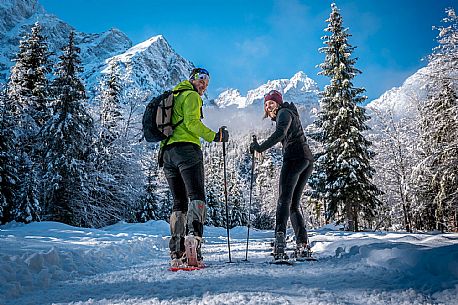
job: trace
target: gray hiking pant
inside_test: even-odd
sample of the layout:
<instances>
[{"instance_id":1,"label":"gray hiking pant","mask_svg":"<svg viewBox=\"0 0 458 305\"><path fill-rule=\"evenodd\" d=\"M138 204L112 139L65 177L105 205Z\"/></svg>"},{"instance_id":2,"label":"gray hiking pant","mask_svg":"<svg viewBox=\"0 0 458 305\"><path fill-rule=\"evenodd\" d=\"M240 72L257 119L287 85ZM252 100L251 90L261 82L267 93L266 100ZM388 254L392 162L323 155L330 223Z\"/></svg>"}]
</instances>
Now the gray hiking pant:
<instances>
[{"instance_id":1,"label":"gray hiking pant","mask_svg":"<svg viewBox=\"0 0 458 305\"><path fill-rule=\"evenodd\" d=\"M178 245L180 245L180 249L184 250L184 234L193 234L202 238L203 235L203 227L206 217L205 191L204 188L204 171L202 151L198 145L191 143L173 143L165 148L163 156L164 164L163 169L173 197L173 211L170 222L172 235L171 246L171 251L178 251ZM174 246L176 250L172 250L172 242ZM184 216L187 222L182 221Z\"/></svg>"}]
</instances>

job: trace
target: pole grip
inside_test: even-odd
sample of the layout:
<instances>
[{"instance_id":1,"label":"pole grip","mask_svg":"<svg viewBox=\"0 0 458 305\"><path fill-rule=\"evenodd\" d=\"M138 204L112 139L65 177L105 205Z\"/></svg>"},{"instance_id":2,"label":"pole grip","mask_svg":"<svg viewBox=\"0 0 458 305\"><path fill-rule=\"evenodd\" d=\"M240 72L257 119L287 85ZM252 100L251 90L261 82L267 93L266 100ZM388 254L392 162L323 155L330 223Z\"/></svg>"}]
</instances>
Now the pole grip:
<instances>
[{"instance_id":1,"label":"pole grip","mask_svg":"<svg viewBox=\"0 0 458 305\"><path fill-rule=\"evenodd\" d=\"M253 142L257 142L257 138L256 135L252 135L252 140ZM252 154L253 158L255 157L255 152L254 150Z\"/></svg>"},{"instance_id":2,"label":"pole grip","mask_svg":"<svg viewBox=\"0 0 458 305\"><path fill-rule=\"evenodd\" d=\"M226 143L224 142L222 143L223 149L223 156L226 156ZM226 130L227 128L227 126L221 126L220 129L222 130Z\"/></svg>"}]
</instances>

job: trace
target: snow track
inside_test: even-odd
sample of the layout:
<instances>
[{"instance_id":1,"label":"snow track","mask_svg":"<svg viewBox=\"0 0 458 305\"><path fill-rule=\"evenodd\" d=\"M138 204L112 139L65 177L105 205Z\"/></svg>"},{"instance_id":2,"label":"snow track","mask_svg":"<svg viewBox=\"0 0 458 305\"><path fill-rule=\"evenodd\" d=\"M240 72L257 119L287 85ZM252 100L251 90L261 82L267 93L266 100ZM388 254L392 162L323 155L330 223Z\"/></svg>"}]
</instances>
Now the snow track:
<instances>
[{"instance_id":1,"label":"snow track","mask_svg":"<svg viewBox=\"0 0 458 305\"><path fill-rule=\"evenodd\" d=\"M458 304L458 234L353 233L334 231L316 230L310 239L319 262L299 262L292 266L268 265L270 249L268 243L273 233L269 231L251 231L249 262L245 262L246 228L236 228L231 231L232 264L228 263L226 232L224 228L205 228L206 242L203 247L205 260L210 266L202 270L187 272L171 272L167 270L168 253L167 246L168 224L164 222L149 222L145 224L119 224L99 230L75 228L56 223L45 222L26 225L14 224L0 227L0 305L25 304L236 304L445 304Z\"/></svg>"}]
</instances>

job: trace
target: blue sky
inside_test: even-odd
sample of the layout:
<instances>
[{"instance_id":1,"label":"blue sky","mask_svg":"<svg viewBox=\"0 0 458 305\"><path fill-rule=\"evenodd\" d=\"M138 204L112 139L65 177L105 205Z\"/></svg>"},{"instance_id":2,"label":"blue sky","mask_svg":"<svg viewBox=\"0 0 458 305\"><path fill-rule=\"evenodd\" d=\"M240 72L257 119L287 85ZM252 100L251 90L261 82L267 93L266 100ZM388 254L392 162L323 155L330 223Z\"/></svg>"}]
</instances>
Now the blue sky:
<instances>
[{"instance_id":1,"label":"blue sky","mask_svg":"<svg viewBox=\"0 0 458 305\"><path fill-rule=\"evenodd\" d=\"M271 79L290 78L301 69L322 88L330 81L326 78L318 75L319 70L316 66L324 61L324 54L317 52L321 46L327 19L331 11L330 4L335 2L341 11L345 27L350 28L350 44L357 47L352 57L358 57L356 67L364 72L355 79L354 84L367 90L366 94L370 101L395 86L400 86L406 78L425 65L424 59L437 44L436 40L437 32L432 26L441 24L447 7L457 8L457 0L343 0L339 1L321 0L234 0L230 1L208 0L193 1L175 0L162 1L150 0L96 0L38 0L48 12L53 13L80 31L91 33L102 32L114 27L121 30L136 44L161 33L178 53L198 66L207 67L212 77L209 89L210 98L216 97L218 93L227 88L238 88L244 96L247 90L255 88Z\"/></svg>"}]
</instances>

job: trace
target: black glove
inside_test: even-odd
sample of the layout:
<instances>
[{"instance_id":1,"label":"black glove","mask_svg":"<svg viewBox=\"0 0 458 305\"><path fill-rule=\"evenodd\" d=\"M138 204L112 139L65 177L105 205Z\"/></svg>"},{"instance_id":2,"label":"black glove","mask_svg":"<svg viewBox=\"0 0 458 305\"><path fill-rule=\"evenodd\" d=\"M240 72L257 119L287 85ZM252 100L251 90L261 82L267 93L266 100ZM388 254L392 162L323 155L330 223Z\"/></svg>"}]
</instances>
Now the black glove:
<instances>
[{"instance_id":1,"label":"black glove","mask_svg":"<svg viewBox=\"0 0 458 305\"><path fill-rule=\"evenodd\" d=\"M229 138L229 134L227 130L225 128L221 127L220 127L218 131L215 136L215 137L213 141L216 142L228 142Z\"/></svg>"},{"instance_id":2,"label":"black glove","mask_svg":"<svg viewBox=\"0 0 458 305\"><path fill-rule=\"evenodd\" d=\"M252 143L250 145L250 152L252 155L255 151L260 152L261 149L260 146L255 138L254 138Z\"/></svg>"}]
</instances>

